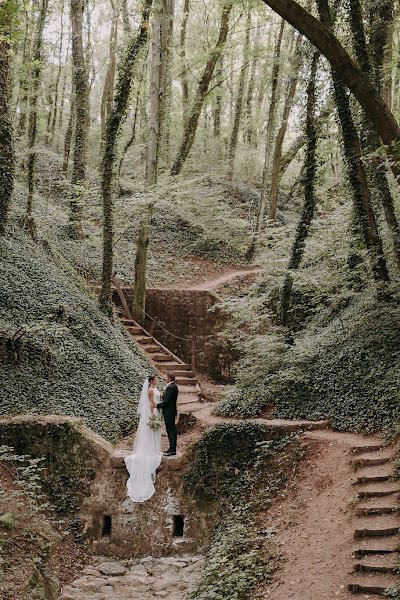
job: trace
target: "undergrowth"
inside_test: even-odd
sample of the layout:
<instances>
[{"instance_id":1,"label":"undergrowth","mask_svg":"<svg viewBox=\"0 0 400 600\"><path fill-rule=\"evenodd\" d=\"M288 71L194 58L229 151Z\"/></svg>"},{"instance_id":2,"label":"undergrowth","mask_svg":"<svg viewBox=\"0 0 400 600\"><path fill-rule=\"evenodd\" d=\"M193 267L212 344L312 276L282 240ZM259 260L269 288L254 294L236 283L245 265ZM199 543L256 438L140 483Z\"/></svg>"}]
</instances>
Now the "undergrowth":
<instances>
[{"instance_id":1,"label":"undergrowth","mask_svg":"<svg viewBox=\"0 0 400 600\"><path fill-rule=\"evenodd\" d=\"M290 467L302 457L302 448L297 441L297 435L268 431L259 424L242 422L231 424L221 424L207 430L193 449L190 471L185 475L185 485L190 495L195 498L200 509L207 510L213 505L217 511L218 519L207 556L206 565L196 589L191 593L190 600L241 600L248 597L249 592L260 583L268 579L275 568L276 552L273 537L259 535L255 520L259 511L267 509L275 495L283 488L288 479Z\"/></svg>"}]
</instances>

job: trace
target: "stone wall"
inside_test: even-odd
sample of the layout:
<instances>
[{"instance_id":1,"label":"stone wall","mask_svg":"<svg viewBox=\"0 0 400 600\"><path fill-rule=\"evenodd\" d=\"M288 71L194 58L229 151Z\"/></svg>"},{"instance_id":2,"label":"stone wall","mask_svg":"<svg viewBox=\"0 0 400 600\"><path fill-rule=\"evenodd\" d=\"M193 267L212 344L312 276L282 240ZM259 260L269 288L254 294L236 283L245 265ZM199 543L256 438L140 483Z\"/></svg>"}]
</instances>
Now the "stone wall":
<instances>
[{"instance_id":1,"label":"stone wall","mask_svg":"<svg viewBox=\"0 0 400 600\"><path fill-rule=\"evenodd\" d=\"M209 530L214 516L205 510L200 511L184 492L183 479L187 466L186 457L164 459L157 474L156 493L152 499L142 504L134 504L126 497L126 485L128 474L124 466L123 453L117 454L112 445L83 425L81 421L73 418L53 416L40 417L26 416L27 417L0 418L0 443L13 447L18 454L26 454L36 458L43 457L45 483L52 499L62 511L79 516L83 525L84 535L94 553L130 558L150 555L157 556L181 555L188 553L199 553L207 546ZM177 517L184 517L183 535L174 535L174 523Z\"/></svg>"},{"instance_id":2,"label":"stone wall","mask_svg":"<svg viewBox=\"0 0 400 600\"><path fill-rule=\"evenodd\" d=\"M235 354L219 336L227 317L222 310L216 307L221 300L213 293L208 291L192 290L148 289L146 299L146 311L150 317L157 320L167 331L160 326L156 326L152 330L152 318L146 318L145 327L157 339L177 356L191 365L196 371L205 373L217 380L230 380L232 364L235 358ZM125 287L124 292L130 305L132 289ZM114 294L114 299L119 302L117 294Z\"/></svg>"}]
</instances>

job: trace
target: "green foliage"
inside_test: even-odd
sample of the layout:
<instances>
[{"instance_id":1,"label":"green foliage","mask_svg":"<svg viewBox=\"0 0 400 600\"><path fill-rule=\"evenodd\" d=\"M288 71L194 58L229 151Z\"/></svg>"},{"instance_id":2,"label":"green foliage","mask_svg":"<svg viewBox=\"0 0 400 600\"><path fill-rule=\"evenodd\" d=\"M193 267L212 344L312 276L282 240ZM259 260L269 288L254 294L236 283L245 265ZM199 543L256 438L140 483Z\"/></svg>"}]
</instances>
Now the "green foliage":
<instances>
[{"instance_id":1,"label":"green foliage","mask_svg":"<svg viewBox=\"0 0 400 600\"><path fill-rule=\"evenodd\" d=\"M191 459L191 467L185 478L185 485L188 491L196 500L199 506L206 510L213 504L218 507L220 519L214 532L205 567L198 585L189 598L193 600L241 600L248 597L250 590L257 584L269 576L272 571L275 551L270 539L257 537L255 515L263 508L268 507L277 491L281 489L287 479L288 464L292 465L303 453L296 442L297 436L271 431L257 423L239 422L217 425L207 430L194 447Z\"/></svg>"},{"instance_id":2,"label":"green foliage","mask_svg":"<svg viewBox=\"0 0 400 600\"><path fill-rule=\"evenodd\" d=\"M111 324L98 310L95 299L90 296L69 262L61 257L56 248L43 247L35 243L20 230L16 229L11 237L2 240L0 250L0 276L3 284L0 293L0 346L2 350L0 376L0 414L57 414L82 417L91 428L110 439L116 439L131 429L142 382L149 369L147 360L125 334Z\"/></svg>"},{"instance_id":3,"label":"green foliage","mask_svg":"<svg viewBox=\"0 0 400 600\"><path fill-rule=\"evenodd\" d=\"M385 596L392 599L393 600L400 600L400 586L391 586L385 590Z\"/></svg>"}]
</instances>

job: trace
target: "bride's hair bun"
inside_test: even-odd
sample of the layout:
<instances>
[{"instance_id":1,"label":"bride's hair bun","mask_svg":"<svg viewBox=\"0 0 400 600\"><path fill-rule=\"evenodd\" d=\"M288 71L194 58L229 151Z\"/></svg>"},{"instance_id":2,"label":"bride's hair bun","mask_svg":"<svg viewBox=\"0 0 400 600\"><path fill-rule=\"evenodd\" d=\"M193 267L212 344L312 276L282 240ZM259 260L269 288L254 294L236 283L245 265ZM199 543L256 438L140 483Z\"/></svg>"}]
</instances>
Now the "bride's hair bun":
<instances>
[{"instance_id":1,"label":"bride's hair bun","mask_svg":"<svg viewBox=\"0 0 400 600\"><path fill-rule=\"evenodd\" d=\"M156 379L156 375L152 374L148 376L148 380L150 384L151 383Z\"/></svg>"}]
</instances>

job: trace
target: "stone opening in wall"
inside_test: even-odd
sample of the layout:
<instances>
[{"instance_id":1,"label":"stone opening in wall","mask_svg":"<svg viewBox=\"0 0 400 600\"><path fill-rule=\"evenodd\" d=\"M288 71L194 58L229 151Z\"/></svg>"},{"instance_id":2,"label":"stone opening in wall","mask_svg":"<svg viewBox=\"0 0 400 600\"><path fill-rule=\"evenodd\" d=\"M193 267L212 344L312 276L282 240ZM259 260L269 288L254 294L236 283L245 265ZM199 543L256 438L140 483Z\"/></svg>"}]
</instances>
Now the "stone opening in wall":
<instances>
[{"instance_id":1,"label":"stone opening in wall","mask_svg":"<svg viewBox=\"0 0 400 600\"><path fill-rule=\"evenodd\" d=\"M182 515L174 515L173 520L173 533L174 537L183 537L184 531L184 516Z\"/></svg>"},{"instance_id":2,"label":"stone opening in wall","mask_svg":"<svg viewBox=\"0 0 400 600\"><path fill-rule=\"evenodd\" d=\"M112 519L111 515L104 515L103 518L102 533L102 537L107 537L111 536L112 524Z\"/></svg>"}]
</instances>

